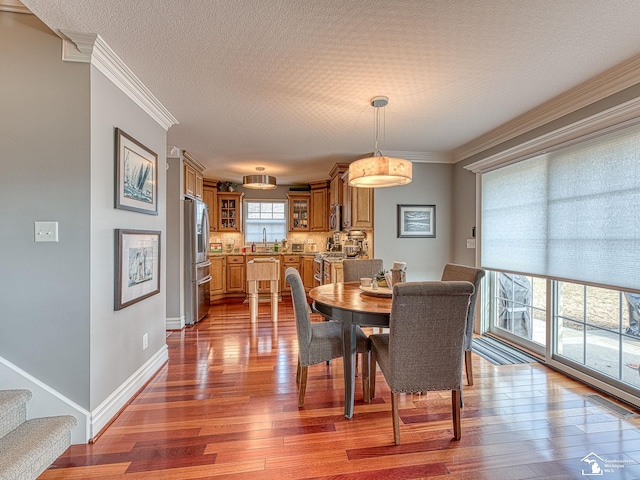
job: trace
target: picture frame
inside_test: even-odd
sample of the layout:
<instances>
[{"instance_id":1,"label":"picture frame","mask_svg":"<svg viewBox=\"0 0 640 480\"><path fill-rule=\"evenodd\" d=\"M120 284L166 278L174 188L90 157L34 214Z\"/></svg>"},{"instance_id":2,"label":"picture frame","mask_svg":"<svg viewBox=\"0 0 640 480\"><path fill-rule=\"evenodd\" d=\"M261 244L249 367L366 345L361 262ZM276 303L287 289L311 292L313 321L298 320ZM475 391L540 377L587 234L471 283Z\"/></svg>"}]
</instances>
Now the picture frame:
<instances>
[{"instance_id":1,"label":"picture frame","mask_svg":"<svg viewBox=\"0 0 640 480\"><path fill-rule=\"evenodd\" d=\"M115 152L115 208L153 215L158 215L158 155L148 148L120 129L116 127L115 132L116 141Z\"/></svg>"},{"instance_id":2,"label":"picture frame","mask_svg":"<svg viewBox=\"0 0 640 480\"><path fill-rule=\"evenodd\" d=\"M210 252L213 253L221 253L223 249L223 245L222 243L214 242L210 244Z\"/></svg>"},{"instance_id":3,"label":"picture frame","mask_svg":"<svg viewBox=\"0 0 640 480\"><path fill-rule=\"evenodd\" d=\"M403 205L397 204L397 238L436 238L436 205Z\"/></svg>"},{"instance_id":4,"label":"picture frame","mask_svg":"<svg viewBox=\"0 0 640 480\"><path fill-rule=\"evenodd\" d=\"M120 310L160 292L160 263L161 232L148 230L115 229L115 293L114 310Z\"/></svg>"}]
</instances>

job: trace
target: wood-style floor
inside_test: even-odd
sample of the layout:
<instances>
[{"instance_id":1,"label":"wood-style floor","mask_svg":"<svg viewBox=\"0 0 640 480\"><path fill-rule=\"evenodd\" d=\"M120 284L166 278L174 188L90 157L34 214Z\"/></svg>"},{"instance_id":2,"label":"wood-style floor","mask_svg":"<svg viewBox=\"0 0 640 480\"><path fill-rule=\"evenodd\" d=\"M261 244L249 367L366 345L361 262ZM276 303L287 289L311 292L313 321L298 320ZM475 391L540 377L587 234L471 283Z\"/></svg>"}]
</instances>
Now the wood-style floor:
<instances>
[{"instance_id":1,"label":"wood-style floor","mask_svg":"<svg viewBox=\"0 0 640 480\"><path fill-rule=\"evenodd\" d=\"M400 407L402 444L394 447L389 390L380 372L377 378L377 396L372 404L363 404L361 384L357 383L355 413L350 421L343 417L342 360L310 367L305 407L297 409L296 369L297 355L296 335L291 304L286 297L280 305L278 325L271 323L269 304L260 304L258 326L250 325L248 305L236 303L211 307L209 316L197 325L167 337L170 360L93 445L72 445L40 479L188 479L217 478L246 479L409 479L437 477L451 479L577 479L592 471L584 458L594 453L614 471L597 478L640 479L640 417L625 419L583 397L595 391L539 364L495 366L474 354L475 385L463 387L465 404L462 414L462 440L453 441L450 392L401 396Z\"/></svg>"}]
</instances>

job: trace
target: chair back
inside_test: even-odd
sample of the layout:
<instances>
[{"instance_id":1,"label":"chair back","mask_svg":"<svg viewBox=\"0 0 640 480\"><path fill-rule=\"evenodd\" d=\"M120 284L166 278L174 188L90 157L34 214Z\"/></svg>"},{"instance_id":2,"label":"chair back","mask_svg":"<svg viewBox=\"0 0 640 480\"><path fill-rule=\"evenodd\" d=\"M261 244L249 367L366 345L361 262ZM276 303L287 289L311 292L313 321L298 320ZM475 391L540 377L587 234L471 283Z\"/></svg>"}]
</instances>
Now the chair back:
<instances>
[{"instance_id":1,"label":"chair back","mask_svg":"<svg viewBox=\"0 0 640 480\"><path fill-rule=\"evenodd\" d=\"M383 270L383 260L379 259L343 259L343 282L358 281L362 278L371 278L382 270Z\"/></svg>"},{"instance_id":2,"label":"chair back","mask_svg":"<svg viewBox=\"0 0 640 480\"><path fill-rule=\"evenodd\" d=\"M465 333L465 350L470 350L472 342L476 301L481 281L485 274L484 270L477 268L454 264L449 263L445 265L442 275L441 281L466 281L472 283L475 289L469 304L467 316L467 321Z\"/></svg>"},{"instance_id":3,"label":"chair back","mask_svg":"<svg viewBox=\"0 0 640 480\"><path fill-rule=\"evenodd\" d=\"M431 282L407 282L394 285L389 332L388 364L389 372L384 373L392 392L409 392L435 390L456 390L461 388L464 335L465 331L467 310L474 287L470 282L462 281L445 282L435 281Z\"/></svg>"},{"instance_id":4,"label":"chair back","mask_svg":"<svg viewBox=\"0 0 640 480\"><path fill-rule=\"evenodd\" d=\"M285 277L286 281L291 287L291 293L292 301L296 323L299 351L300 358L307 358L309 347L311 340L311 323L306 294L302 280L298 270L292 267L288 267L285 272Z\"/></svg>"}]
</instances>

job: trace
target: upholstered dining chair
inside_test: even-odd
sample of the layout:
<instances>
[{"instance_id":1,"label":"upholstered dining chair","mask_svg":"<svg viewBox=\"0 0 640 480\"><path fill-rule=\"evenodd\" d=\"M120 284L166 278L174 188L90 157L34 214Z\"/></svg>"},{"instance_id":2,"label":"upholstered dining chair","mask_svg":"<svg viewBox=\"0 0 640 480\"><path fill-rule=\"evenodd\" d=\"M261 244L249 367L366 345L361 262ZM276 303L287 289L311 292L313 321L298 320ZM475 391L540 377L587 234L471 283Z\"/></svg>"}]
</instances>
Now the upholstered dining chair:
<instances>
[{"instance_id":1,"label":"upholstered dining chair","mask_svg":"<svg viewBox=\"0 0 640 480\"><path fill-rule=\"evenodd\" d=\"M470 301L468 308L464 347L465 355L465 368L468 385L473 385L472 350L473 334L474 320L476 301L481 281L485 274L484 270L472 267L454 264L446 264L443 271L441 281L467 281L473 284L475 289Z\"/></svg>"},{"instance_id":2,"label":"upholstered dining chair","mask_svg":"<svg viewBox=\"0 0 640 480\"><path fill-rule=\"evenodd\" d=\"M285 278L291 287L291 294L296 324L298 344L298 365L296 377L296 381L299 385L299 392L298 407L304 406L304 399L306 391L308 370L308 366L343 357L342 324L332 321L316 322L311 322L307 299L302 280L298 271L292 267L288 267L285 272ZM370 357L370 349L368 337L358 326L356 332L356 352L362 355L363 396L366 403L370 401L369 389L370 385L369 373Z\"/></svg>"},{"instance_id":3,"label":"upholstered dining chair","mask_svg":"<svg viewBox=\"0 0 640 480\"><path fill-rule=\"evenodd\" d=\"M382 270L383 270L383 260L379 259L344 259L342 264L343 266L343 282L358 281L362 278L371 278Z\"/></svg>"},{"instance_id":4,"label":"upholstered dining chair","mask_svg":"<svg viewBox=\"0 0 640 480\"><path fill-rule=\"evenodd\" d=\"M470 282L458 281L448 282L437 281L433 282L408 282L394 285L389 334L374 334L369 336L371 343L371 397L375 396L375 368L378 364L391 390L392 414L395 444L400 445L400 433L398 411L398 393L451 390L454 439L459 440L461 436L461 423L460 419L463 349L468 305L475 288Z\"/></svg>"}]
</instances>

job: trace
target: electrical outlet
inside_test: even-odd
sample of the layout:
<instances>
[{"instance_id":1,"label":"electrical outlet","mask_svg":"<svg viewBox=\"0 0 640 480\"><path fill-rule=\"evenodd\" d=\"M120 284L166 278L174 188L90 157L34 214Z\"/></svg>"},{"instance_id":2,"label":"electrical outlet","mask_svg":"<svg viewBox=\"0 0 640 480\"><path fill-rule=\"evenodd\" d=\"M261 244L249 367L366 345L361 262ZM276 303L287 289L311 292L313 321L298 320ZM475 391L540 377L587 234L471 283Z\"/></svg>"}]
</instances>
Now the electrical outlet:
<instances>
[{"instance_id":1,"label":"electrical outlet","mask_svg":"<svg viewBox=\"0 0 640 480\"><path fill-rule=\"evenodd\" d=\"M466 241L466 245L468 249L475 249L476 247L476 239L474 238L468 238Z\"/></svg>"},{"instance_id":2,"label":"electrical outlet","mask_svg":"<svg viewBox=\"0 0 640 480\"><path fill-rule=\"evenodd\" d=\"M143 336L143 344L142 346L143 350L147 348L148 348L148 333L145 333Z\"/></svg>"}]
</instances>

